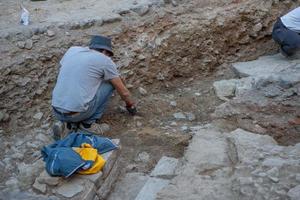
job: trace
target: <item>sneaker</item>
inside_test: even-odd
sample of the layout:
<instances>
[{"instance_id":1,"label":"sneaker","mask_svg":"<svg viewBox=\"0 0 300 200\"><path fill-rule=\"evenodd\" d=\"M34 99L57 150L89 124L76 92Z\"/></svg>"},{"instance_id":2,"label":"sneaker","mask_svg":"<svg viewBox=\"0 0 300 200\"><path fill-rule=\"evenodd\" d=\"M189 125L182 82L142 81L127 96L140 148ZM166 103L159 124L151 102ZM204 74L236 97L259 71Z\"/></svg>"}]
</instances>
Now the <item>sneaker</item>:
<instances>
[{"instance_id":1,"label":"sneaker","mask_svg":"<svg viewBox=\"0 0 300 200\"><path fill-rule=\"evenodd\" d=\"M102 135L107 132L110 131L110 126L108 124L104 123L98 124L99 123L94 123L90 125L90 128L85 128L85 127L83 128L90 132L97 134L101 134Z\"/></svg>"},{"instance_id":2,"label":"sneaker","mask_svg":"<svg viewBox=\"0 0 300 200\"><path fill-rule=\"evenodd\" d=\"M57 121L57 123L56 121L52 127L53 137L54 141L55 139L56 141L61 139L63 135L64 129L64 123L60 121Z\"/></svg>"}]
</instances>

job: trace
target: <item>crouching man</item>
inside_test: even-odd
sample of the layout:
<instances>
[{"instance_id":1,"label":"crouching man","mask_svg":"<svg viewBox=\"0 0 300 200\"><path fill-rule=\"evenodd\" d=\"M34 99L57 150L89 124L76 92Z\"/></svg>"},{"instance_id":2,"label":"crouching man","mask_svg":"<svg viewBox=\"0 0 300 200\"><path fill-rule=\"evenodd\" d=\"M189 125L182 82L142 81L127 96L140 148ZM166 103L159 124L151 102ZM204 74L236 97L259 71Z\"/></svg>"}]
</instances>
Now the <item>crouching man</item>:
<instances>
[{"instance_id":1,"label":"crouching man","mask_svg":"<svg viewBox=\"0 0 300 200\"><path fill-rule=\"evenodd\" d=\"M288 57L293 55L297 52L296 51L300 50L300 34L299 36L300 30L300 7L297 7L297 8L291 11L285 15L277 19L277 21L274 26L273 28L272 37L280 46L280 51L284 56Z\"/></svg>"},{"instance_id":2,"label":"crouching man","mask_svg":"<svg viewBox=\"0 0 300 200\"><path fill-rule=\"evenodd\" d=\"M74 126L82 126L89 129L96 120L101 118L105 109L115 88L118 93L125 102L127 110L134 115L137 111L133 100L130 93L122 81L116 65L111 59L113 55L111 41L109 38L101 36L92 36L89 47L84 47L76 46L69 48L63 57L60 62L61 67L60 68L56 84L52 94L52 106L55 117L61 122L66 122L69 129L70 129ZM63 132L62 123L56 123L53 127L53 131L55 139L59 139L62 131Z\"/></svg>"}]
</instances>

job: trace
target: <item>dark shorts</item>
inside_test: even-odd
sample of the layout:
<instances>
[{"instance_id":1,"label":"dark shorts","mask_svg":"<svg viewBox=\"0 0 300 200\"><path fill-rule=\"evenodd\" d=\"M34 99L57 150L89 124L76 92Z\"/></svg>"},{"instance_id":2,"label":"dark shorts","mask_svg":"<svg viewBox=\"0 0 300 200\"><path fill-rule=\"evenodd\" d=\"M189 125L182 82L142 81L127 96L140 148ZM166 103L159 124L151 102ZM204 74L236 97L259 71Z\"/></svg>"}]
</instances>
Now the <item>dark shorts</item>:
<instances>
[{"instance_id":1,"label":"dark shorts","mask_svg":"<svg viewBox=\"0 0 300 200\"><path fill-rule=\"evenodd\" d=\"M300 36L297 32L290 30L289 29L285 27L280 18L279 17L274 25L272 34L272 38L281 46L281 50L285 52L286 54L290 56L294 54L296 51L300 49Z\"/></svg>"}]
</instances>

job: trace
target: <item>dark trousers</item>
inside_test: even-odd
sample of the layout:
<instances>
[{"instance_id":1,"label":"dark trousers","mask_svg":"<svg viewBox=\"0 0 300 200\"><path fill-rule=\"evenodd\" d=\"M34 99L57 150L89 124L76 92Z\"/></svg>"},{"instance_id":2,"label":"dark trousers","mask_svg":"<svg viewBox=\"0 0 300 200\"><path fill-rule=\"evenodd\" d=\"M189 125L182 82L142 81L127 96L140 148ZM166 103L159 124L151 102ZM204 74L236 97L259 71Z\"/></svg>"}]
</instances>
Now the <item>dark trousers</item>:
<instances>
[{"instance_id":1,"label":"dark trousers","mask_svg":"<svg viewBox=\"0 0 300 200\"><path fill-rule=\"evenodd\" d=\"M281 46L281 50L283 51L289 56L293 55L296 51L300 49L300 36L298 33L288 29L285 27L280 18L279 17L274 25L272 34L272 38Z\"/></svg>"}]
</instances>

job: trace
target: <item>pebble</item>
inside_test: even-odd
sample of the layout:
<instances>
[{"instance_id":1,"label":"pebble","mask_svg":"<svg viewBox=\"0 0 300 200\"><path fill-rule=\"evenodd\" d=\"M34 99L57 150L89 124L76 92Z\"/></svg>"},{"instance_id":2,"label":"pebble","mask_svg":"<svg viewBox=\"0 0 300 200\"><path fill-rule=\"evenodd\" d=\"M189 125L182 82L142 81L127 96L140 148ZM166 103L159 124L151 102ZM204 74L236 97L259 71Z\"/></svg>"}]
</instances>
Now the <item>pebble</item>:
<instances>
[{"instance_id":1,"label":"pebble","mask_svg":"<svg viewBox=\"0 0 300 200\"><path fill-rule=\"evenodd\" d=\"M147 92L144 88L140 87L139 86L138 90L140 94L145 96L146 94L147 96Z\"/></svg>"},{"instance_id":2,"label":"pebble","mask_svg":"<svg viewBox=\"0 0 300 200\"><path fill-rule=\"evenodd\" d=\"M26 45L25 41L20 41L16 43L17 47L21 48L19 49L24 49L25 47L25 43Z\"/></svg>"},{"instance_id":3,"label":"pebble","mask_svg":"<svg viewBox=\"0 0 300 200\"><path fill-rule=\"evenodd\" d=\"M135 160L135 161L140 162L146 163L149 162L150 158L150 155L146 152L142 152L140 153L139 153L136 159Z\"/></svg>"},{"instance_id":4,"label":"pebble","mask_svg":"<svg viewBox=\"0 0 300 200\"><path fill-rule=\"evenodd\" d=\"M147 5L138 5L140 6L136 6L135 8L132 8L132 11L136 12L139 16L143 16L149 12L149 6Z\"/></svg>"},{"instance_id":5,"label":"pebble","mask_svg":"<svg viewBox=\"0 0 300 200\"><path fill-rule=\"evenodd\" d=\"M32 49L33 45L33 41L30 39L29 39L25 41L25 49L29 49L28 50Z\"/></svg>"},{"instance_id":6,"label":"pebble","mask_svg":"<svg viewBox=\"0 0 300 200\"><path fill-rule=\"evenodd\" d=\"M201 93L195 93L195 96L201 96Z\"/></svg>"},{"instance_id":7,"label":"pebble","mask_svg":"<svg viewBox=\"0 0 300 200\"><path fill-rule=\"evenodd\" d=\"M171 101L170 104L171 106L176 107L177 106L177 102L175 101Z\"/></svg>"},{"instance_id":8,"label":"pebble","mask_svg":"<svg viewBox=\"0 0 300 200\"><path fill-rule=\"evenodd\" d=\"M141 55L138 55L138 59L141 61L145 60L146 58L143 54L139 54Z\"/></svg>"},{"instance_id":9,"label":"pebble","mask_svg":"<svg viewBox=\"0 0 300 200\"><path fill-rule=\"evenodd\" d=\"M55 36L55 32L51 30L47 30L47 36L51 37Z\"/></svg>"},{"instance_id":10,"label":"pebble","mask_svg":"<svg viewBox=\"0 0 300 200\"><path fill-rule=\"evenodd\" d=\"M192 113L186 113L186 115L189 121L194 121L196 118L194 114Z\"/></svg>"},{"instance_id":11,"label":"pebble","mask_svg":"<svg viewBox=\"0 0 300 200\"><path fill-rule=\"evenodd\" d=\"M6 113L2 111L0 111L0 122L3 122L8 121L9 117L10 116Z\"/></svg>"},{"instance_id":12,"label":"pebble","mask_svg":"<svg viewBox=\"0 0 300 200\"><path fill-rule=\"evenodd\" d=\"M46 193L47 188L45 184L41 184L37 181L35 181L33 185L32 185L34 189L35 189L40 192L44 194L45 193Z\"/></svg>"},{"instance_id":13,"label":"pebble","mask_svg":"<svg viewBox=\"0 0 300 200\"><path fill-rule=\"evenodd\" d=\"M43 116L43 113L41 112L36 113L33 117L34 119L41 120Z\"/></svg>"},{"instance_id":14,"label":"pebble","mask_svg":"<svg viewBox=\"0 0 300 200\"><path fill-rule=\"evenodd\" d=\"M174 113L173 115L175 119L186 119L186 117L183 113L179 112L180 113Z\"/></svg>"},{"instance_id":15,"label":"pebble","mask_svg":"<svg viewBox=\"0 0 300 200\"><path fill-rule=\"evenodd\" d=\"M137 127L141 127L143 124L139 121L137 121L136 124Z\"/></svg>"},{"instance_id":16,"label":"pebble","mask_svg":"<svg viewBox=\"0 0 300 200\"><path fill-rule=\"evenodd\" d=\"M173 126L177 126L177 123L175 122L173 122L169 125Z\"/></svg>"},{"instance_id":17,"label":"pebble","mask_svg":"<svg viewBox=\"0 0 300 200\"><path fill-rule=\"evenodd\" d=\"M183 126L179 129L184 132L188 132L190 130L188 126Z\"/></svg>"}]
</instances>

